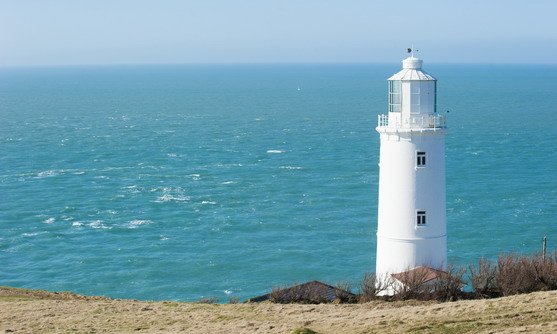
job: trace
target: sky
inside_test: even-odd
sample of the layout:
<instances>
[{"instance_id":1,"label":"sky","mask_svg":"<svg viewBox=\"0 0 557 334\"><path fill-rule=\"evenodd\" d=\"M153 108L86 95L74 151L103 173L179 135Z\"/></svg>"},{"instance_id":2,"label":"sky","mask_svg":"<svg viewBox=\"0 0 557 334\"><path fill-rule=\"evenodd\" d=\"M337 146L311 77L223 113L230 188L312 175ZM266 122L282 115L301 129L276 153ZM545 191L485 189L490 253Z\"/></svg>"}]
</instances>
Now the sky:
<instances>
[{"instance_id":1,"label":"sky","mask_svg":"<svg viewBox=\"0 0 557 334\"><path fill-rule=\"evenodd\" d=\"M436 0L398 0L394 1L352 0L50 0L0 0L0 67L99 64L250 63L362 63L391 62L402 58L407 47L413 46L427 62L450 63L557 63L557 0L470 0L466 1Z\"/></svg>"}]
</instances>

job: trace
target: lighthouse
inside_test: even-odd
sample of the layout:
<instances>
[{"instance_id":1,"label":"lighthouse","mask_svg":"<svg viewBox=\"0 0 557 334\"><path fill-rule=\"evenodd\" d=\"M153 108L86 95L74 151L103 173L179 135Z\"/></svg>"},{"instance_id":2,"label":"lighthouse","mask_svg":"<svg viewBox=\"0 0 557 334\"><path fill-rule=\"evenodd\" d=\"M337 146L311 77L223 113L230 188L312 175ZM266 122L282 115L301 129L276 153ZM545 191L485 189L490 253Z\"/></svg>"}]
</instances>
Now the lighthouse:
<instances>
[{"instance_id":1,"label":"lighthouse","mask_svg":"<svg viewBox=\"0 0 557 334\"><path fill-rule=\"evenodd\" d=\"M446 201L445 178L445 151L446 117L436 112L436 78L422 70L423 61L412 55L402 61L402 70L388 78L388 115L378 115L378 125L376 129L380 136L377 248L376 263L376 274L378 278L388 279L394 275L420 267L436 270L445 270L447 265Z\"/></svg>"}]
</instances>

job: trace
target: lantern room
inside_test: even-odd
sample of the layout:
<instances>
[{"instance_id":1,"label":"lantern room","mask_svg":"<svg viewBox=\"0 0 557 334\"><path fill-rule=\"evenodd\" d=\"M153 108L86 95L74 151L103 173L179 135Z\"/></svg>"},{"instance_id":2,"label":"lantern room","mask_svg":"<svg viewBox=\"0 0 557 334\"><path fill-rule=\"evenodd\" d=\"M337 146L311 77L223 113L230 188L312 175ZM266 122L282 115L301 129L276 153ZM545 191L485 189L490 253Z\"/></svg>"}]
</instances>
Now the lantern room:
<instances>
[{"instance_id":1,"label":"lantern room","mask_svg":"<svg viewBox=\"0 0 557 334\"><path fill-rule=\"evenodd\" d=\"M403 69L388 79L389 95L389 118L396 118L398 122L410 119L412 116L425 115L430 115L436 113L436 79L422 70L422 60L412 56L403 60Z\"/></svg>"}]
</instances>

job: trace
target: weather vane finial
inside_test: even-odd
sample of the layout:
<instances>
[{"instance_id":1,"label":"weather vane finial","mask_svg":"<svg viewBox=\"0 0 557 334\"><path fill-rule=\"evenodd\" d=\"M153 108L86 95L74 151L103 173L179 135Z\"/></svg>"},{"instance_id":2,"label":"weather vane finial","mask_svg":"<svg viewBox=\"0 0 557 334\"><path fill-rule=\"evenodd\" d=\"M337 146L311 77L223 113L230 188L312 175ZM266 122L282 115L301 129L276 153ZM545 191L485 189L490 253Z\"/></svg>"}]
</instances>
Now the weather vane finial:
<instances>
[{"instance_id":1,"label":"weather vane finial","mask_svg":"<svg viewBox=\"0 0 557 334\"><path fill-rule=\"evenodd\" d=\"M419 50L415 50L413 46L413 43L412 46L409 48L407 48L407 53L411 54L411 57L414 58L414 52L419 52Z\"/></svg>"}]
</instances>

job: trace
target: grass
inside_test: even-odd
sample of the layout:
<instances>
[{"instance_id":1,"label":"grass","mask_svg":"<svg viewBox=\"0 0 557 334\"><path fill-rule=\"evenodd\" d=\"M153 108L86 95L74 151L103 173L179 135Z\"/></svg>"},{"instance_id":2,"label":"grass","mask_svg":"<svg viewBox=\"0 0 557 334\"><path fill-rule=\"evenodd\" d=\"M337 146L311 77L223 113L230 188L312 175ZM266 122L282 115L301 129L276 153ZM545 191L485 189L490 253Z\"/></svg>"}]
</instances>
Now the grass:
<instances>
[{"instance_id":1,"label":"grass","mask_svg":"<svg viewBox=\"0 0 557 334\"><path fill-rule=\"evenodd\" d=\"M533 294L485 300L470 300L447 303L414 300L389 302L376 301L357 305L334 305L330 304L314 305L280 305L269 303L256 304L218 305L172 302L142 302L122 300L99 300L82 298L62 300L49 298L53 296L58 298L60 294L38 293L21 289L0 289L0 293L8 302L0 302L0 330L7 329L25 333L40 332L87 332L94 328L100 331L133 333L138 329L148 332L174 331L205 332L236 332L243 327L270 333L317 333L413 333L417 334L434 333L460 334L482 332L518 331L557 332L557 292L540 292ZM34 301L29 296L38 297Z\"/></svg>"},{"instance_id":2,"label":"grass","mask_svg":"<svg viewBox=\"0 0 557 334\"><path fill-rule=\"evenodd\" d=\"M421 326L417 327L411 328L406 333L412 333L416 334L421 333L432 333L455 334L461 334L466 333L477 332L485 328L479 326L476 322L472 321L471 322L459 323L450 323L452 322L426 325Z\"/></svg>"},{"instance_id":3,"label":"grass","mask_svg":"<svg viewBox=\"0 0 557 334\"><path fill-rule=\"evenodd\" d=\"M316 334L318 333L313 330L305 327L300 327L302 328L297 328L291 331L291 334Z\"/></svg>"}]
</instances>

